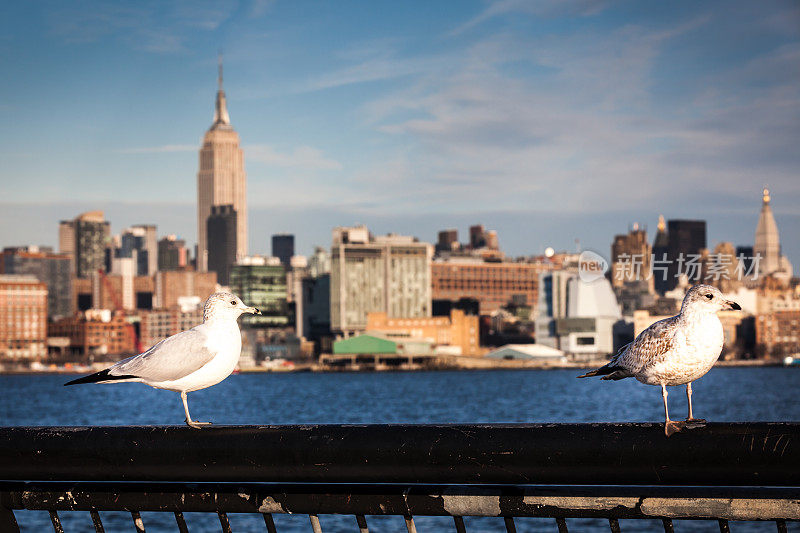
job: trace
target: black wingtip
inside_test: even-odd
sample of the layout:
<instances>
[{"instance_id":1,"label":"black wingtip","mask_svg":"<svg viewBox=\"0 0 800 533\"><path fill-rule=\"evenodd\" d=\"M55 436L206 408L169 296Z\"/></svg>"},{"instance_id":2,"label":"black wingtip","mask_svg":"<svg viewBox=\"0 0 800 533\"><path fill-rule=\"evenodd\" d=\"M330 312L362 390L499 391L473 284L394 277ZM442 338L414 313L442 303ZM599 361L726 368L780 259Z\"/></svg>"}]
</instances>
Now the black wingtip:
<instances>
[{"instance_id":1,"label":"black wingtip","mask_svg":"<svg viewBox=\"0 0 800 533\"><path fill-rule=\"evenodd\" d=\"M70 381L63 385L66 386L81 384L94 383L106 381L112 381L135 378L137 376L129 375L111 375L109 372L110 369L106 369L99 372Z\"/></svg>"}]
</instances>

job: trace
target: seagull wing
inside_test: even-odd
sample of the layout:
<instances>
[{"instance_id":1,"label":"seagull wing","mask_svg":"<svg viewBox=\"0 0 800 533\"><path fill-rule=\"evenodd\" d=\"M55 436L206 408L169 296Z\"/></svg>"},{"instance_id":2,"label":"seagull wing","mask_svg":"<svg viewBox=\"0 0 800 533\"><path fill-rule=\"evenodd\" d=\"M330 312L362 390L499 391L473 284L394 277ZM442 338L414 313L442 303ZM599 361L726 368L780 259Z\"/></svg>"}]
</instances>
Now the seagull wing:
<instances>
[{"instance_id":1,"label":"seagull wing","mask_svg":"<svg viewBox=\"0 0 800 533\"><path fill-rule=\"evenodd\" d=\"M675 343L676 322L679 316L674 316L656 322L641 332L632 343L613 360L612 364L630 371L635 374L639 372L644 368L662 361L674 349Z\"/></svg>"},{"instance_id":2,"label":"seagull wing","mask_svg":"<svg viewBox=\"0 0 800 533\"><path fill-rule=\"evenodd\" d=\"M143 353L128 359L119 362L109 369L109 375L125 375L138 377L146 381L154 382L173 381L184 377L196 371L213 359L217 354L207 347L208 336L204 328L200 325L172 336L161 341Z\"/></svg>"}]
</instances>

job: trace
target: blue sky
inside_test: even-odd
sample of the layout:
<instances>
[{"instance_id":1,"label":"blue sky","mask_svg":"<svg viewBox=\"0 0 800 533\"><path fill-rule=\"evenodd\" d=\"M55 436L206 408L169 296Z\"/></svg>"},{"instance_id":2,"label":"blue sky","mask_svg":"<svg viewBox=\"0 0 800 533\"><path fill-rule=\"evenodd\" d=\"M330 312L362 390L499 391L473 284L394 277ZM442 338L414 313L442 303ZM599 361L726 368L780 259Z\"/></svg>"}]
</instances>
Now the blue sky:
<instances>
[{"instance_id":1,"label":"blue sky","mask_svg":"<svg viewBox=\"0 0 800 533\"><path fill-rule=\"evenodd\" d=\"M209 2L7 2L0 18L0 57L5 80L0 86L0 245L56 244L58 220L88 209L104 209L115 232L133 223L157 223L161 234L176 233L194 242L197 156L201 137L212 121L217 51L225 53L225 86L232 123L241 136L248 175L251 252L268 253L270 233L294 232L301 254L329 243L331 226L365 222L376 232L397 231L433 241L438 229L457 226L463 241L469 223L480 222L499 231L501 246L512 254L540 253L546 246L572 250L575 239L607 256L612 237L637 220L654 230L657 217L708 219L710 245L722 240L752 244L763 185L769 185L785 251L800 268L800 6L795 2L684 2L526 1L393 2L219 1Z\"/></svg>"}]
</instances>

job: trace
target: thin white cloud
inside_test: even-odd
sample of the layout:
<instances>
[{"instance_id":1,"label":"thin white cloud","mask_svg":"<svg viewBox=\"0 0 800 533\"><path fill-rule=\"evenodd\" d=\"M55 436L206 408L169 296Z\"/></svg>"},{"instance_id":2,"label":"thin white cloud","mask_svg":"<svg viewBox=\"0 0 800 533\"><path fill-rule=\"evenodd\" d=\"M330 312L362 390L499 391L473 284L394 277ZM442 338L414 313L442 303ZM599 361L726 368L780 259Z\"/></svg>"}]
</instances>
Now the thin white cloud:
<instances>
[{"instance_id":1,"label":"thin white cloud","mask_svg":"<svg viewBox=\"0 0 800 533\"><path fill-rule=\"evenodd\" d=\"M200 148L195 145L184 145L168 144L159 146L143 147L128 148L116 150L116 153L127 154L145 154L166 153L189 152L196 151Z\"/></svg>"},{"instance_id":2,"label":"thin white cloud","mask_svg":"<svg viewBox=\"0 0 800 533\"><path fill-rule=\"evenodd\" d=\"M44 16L52 33L69 43L89 43L108 38L116 39L134 49L163 54L183 52L187 50L185 42L193 30L216 31L231 15L238 5L235 0L181 0L167 3L155 2L151 3L141 2L127 4L100 2L93 0L80 0L67 4L57 4L52 8L45 11Z\"/></svg>"},{"instance_id":3,"label":"thin white cloud","mask_svg":"<svg viewBox=\"0 0 800 533\"><path fill-rule=\"evenodd\" d=\"M344 167L339 161L326 157L321 150L307 146L298 146L287 152L281 152L272 146L265 144L246 145L244 149L247 162L255 162L274 167L291 168L303 170L322 171L340 170Z\"/></svg>"}]
</instances>

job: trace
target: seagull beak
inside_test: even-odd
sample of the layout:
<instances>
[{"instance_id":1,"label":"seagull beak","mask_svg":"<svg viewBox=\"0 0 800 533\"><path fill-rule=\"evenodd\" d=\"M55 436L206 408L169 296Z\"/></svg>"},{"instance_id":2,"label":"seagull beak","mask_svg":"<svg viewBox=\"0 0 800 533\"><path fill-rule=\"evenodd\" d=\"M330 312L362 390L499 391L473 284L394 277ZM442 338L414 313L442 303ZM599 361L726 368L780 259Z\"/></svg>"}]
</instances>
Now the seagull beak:
<instances>
[{"instance_id":1,"label":"seagull beak","mask_svg":"<svg viewBox=\"0 0 800 533\"><path fill-rule=\"evenodd\" d=\"M733 301L726 301L726 305L727 304L729 309L734 310L741 310L741 306L737 303Z\"/></svg>"},{"instance_id":2,"label":"seagull beak","mask_svg":"<svg viewBox=\"0 0 800 533\"><path fill-rule=\"evenodd\" d=\"M258 315L262 315L261 311L257 308L253 307L251 307L247 309L249 313Z\"/></svg>"}]
</instances>

